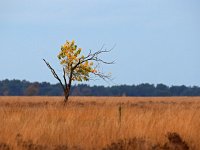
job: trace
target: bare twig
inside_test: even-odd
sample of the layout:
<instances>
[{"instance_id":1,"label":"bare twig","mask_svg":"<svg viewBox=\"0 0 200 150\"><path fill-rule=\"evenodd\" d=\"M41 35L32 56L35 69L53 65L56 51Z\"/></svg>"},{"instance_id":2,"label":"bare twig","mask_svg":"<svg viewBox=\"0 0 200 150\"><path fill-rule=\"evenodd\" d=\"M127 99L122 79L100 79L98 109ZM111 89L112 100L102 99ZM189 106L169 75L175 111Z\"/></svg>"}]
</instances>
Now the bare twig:
<instances>
[{"instance_id":1,"label":"bare twig","mask_svg":"<svg viewBox=\"0 0 200 150\"><path fill-rule=\"evenodd\" d=\"M63 89L64 91L65 89L65 88L62 82L55 71L48 62L44 59L43 59L47 66L51 71L53 75L60 83Z\"/></svg>"}]
</instances>

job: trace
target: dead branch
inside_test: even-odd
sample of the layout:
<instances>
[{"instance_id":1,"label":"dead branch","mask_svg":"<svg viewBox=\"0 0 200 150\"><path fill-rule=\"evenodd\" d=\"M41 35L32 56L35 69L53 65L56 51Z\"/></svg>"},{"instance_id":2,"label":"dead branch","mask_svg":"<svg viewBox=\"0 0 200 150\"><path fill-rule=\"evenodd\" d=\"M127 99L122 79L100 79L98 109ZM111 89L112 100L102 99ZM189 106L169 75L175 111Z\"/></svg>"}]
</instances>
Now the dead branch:
<instances>
[{"instance_id":1,"label":"dead branch","mask_svg":"<svg viewBox=\"0 0 200 150\"><path fill-rule=\"evenodd\" d=\"M51 71L53 75L60 83L63 89L64 91L65 89L65 88L62 82L55 71L48 62L44 59L43 59L47 66Z\"/></svg>"}]
</instances>

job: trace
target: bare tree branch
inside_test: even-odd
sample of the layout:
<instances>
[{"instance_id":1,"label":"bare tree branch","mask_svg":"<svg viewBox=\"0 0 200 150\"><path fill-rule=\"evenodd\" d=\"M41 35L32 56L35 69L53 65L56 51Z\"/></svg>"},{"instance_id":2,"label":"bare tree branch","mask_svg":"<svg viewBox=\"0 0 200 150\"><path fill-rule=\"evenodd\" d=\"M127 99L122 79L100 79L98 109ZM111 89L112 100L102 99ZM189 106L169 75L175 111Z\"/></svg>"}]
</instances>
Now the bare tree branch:
<instances>
[{"instance_id":1,"label":"bare tree branch","mask_svg":"<svg viewBox=\"0 0 200 150\"><path fill-rule=\"evenodd\" d=\"M82 64L87 61L94 61L98 63L99 64L100 62L106 64L114 64L114 61L110 62L105 61L99 58L99 55L103 53L107 53L111 51L114 47L112 49L108 50L104 49L104 44L101 48L101 49L94 53L91 52L91 49L88 55L82 59L83 58L80 58L77 64L73 66L71 71L73 72L75 68L76 69L80 64ZM103 79L103 80L110 79L111 76L109 75L107 75L103 73L97 72L99 73L93 73L94 75L99 77Z\"/></svg>"},{"instance_id":2,"label":"bare tree branch","mask_svg":"<svg viewBox=\"0 0 200 150\"><path fill-rule=\"evenodd\" d=\"M90 51L90 54L77 64L78 65L83 63L87 61L92 61L101 62L105 64L114 64L114 61L110 62L107 62L101 59L100 59L98 55L103 53L107 53L111 51L113 48L109 50L102 50L103 48L103 46L100 50L92 54Z\"/></svg>"},{"instance_id":3,"label":"bare tree branch","mask_svg":"<svg viewBox=\"0 0 200 150\"><path fill-rule=\"evenodd\" d=\"M63 70L63 79L64 77L65 89L67 87L66 74L64 67Z\"/></svg>"},{"instance_id":4,"label":"bare tree branch","mask_svg":"<svg viewBox=\"0 0 200 150\"><path fill-rule=\"evenodd\" d=\"M48 62L44 59L43 59L47 66L51 71L53 75L60 83L63 89L64 91L65 89L65 88L62 82L58 76L55 71Z\"/></svg>"}]
</instances>

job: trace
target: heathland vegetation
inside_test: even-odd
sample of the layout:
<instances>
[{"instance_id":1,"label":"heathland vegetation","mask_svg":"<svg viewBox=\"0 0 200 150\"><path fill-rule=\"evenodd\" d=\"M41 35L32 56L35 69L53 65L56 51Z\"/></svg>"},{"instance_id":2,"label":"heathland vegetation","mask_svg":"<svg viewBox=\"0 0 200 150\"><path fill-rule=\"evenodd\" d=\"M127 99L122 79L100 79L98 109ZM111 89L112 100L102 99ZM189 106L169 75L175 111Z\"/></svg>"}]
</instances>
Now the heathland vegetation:
<instances>
[{"instance_id":1,"label":"heathland vegetation","mask_svg":"<svg viewBox=\"0 0 200 150\"><path fill-rule=\"evenodd\" d=\"M164 98L148 97L129 98L125 97L71 97L67 105L63 105L63 97L0 97L0 149L3 150L85 150L177 150L200 149L200 132L199 128L200 124L200 97L168 97Z\"/></svg>"},{"instance_id":2,"label":"heathland vegetation","mask_svg":"<svg viewBox=\"0 0 200 150\"><path fill-rule=\"evenodd\" d=\"M153 85L155 84L142 83L144 84L134 85L121 85L108 87L100 86L90 86L82 84L77 85L73 85L71 88L70 95L75 96L200 96L200 87L196 86L189 87L184 85L178 86L169 86L162 84ZM59 83L57 84L51 84L47 82L43 82L41 83L37 82L33 82L33 83L23 80L22 81L18 80L9 80L8 79L0 81L0 95L3 96L60 96L64 95L62 88Z\"/></svg>"}]
</instances>

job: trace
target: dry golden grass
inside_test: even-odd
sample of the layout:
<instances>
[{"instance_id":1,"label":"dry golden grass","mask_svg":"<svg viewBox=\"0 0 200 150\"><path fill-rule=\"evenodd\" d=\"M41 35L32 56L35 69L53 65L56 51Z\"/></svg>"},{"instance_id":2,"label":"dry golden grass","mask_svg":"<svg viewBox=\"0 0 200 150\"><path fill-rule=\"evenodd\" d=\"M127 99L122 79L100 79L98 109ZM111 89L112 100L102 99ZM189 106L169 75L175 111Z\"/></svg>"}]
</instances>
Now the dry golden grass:
<instances>
[{"instance_id":1,"label":"dry golden grass","mask_svg":"<svg viewBox=\"0 0 200 150\"><path fill-rule=\"evenodd\" d=\"M64 149L66 145L71 149L84 149L88 150L97 149L101 149L111 143L121 139L142 138L151 143L165 143L167 140L165 135L169 132L176 132L186 141L191 149L200 149L200 97L193 97L149 98L139 97L141 98L121 97L70 97L69 102L66 106L63 106L63 97L0 97L0 150L7 147L3 144L10 146L10 149L19 149L20 140L25 146L20 149L28 149L25 143L31 143L39 146L34 149ZM121 106L121 112L119 110Z\"/></svg>"}]
</instances>

